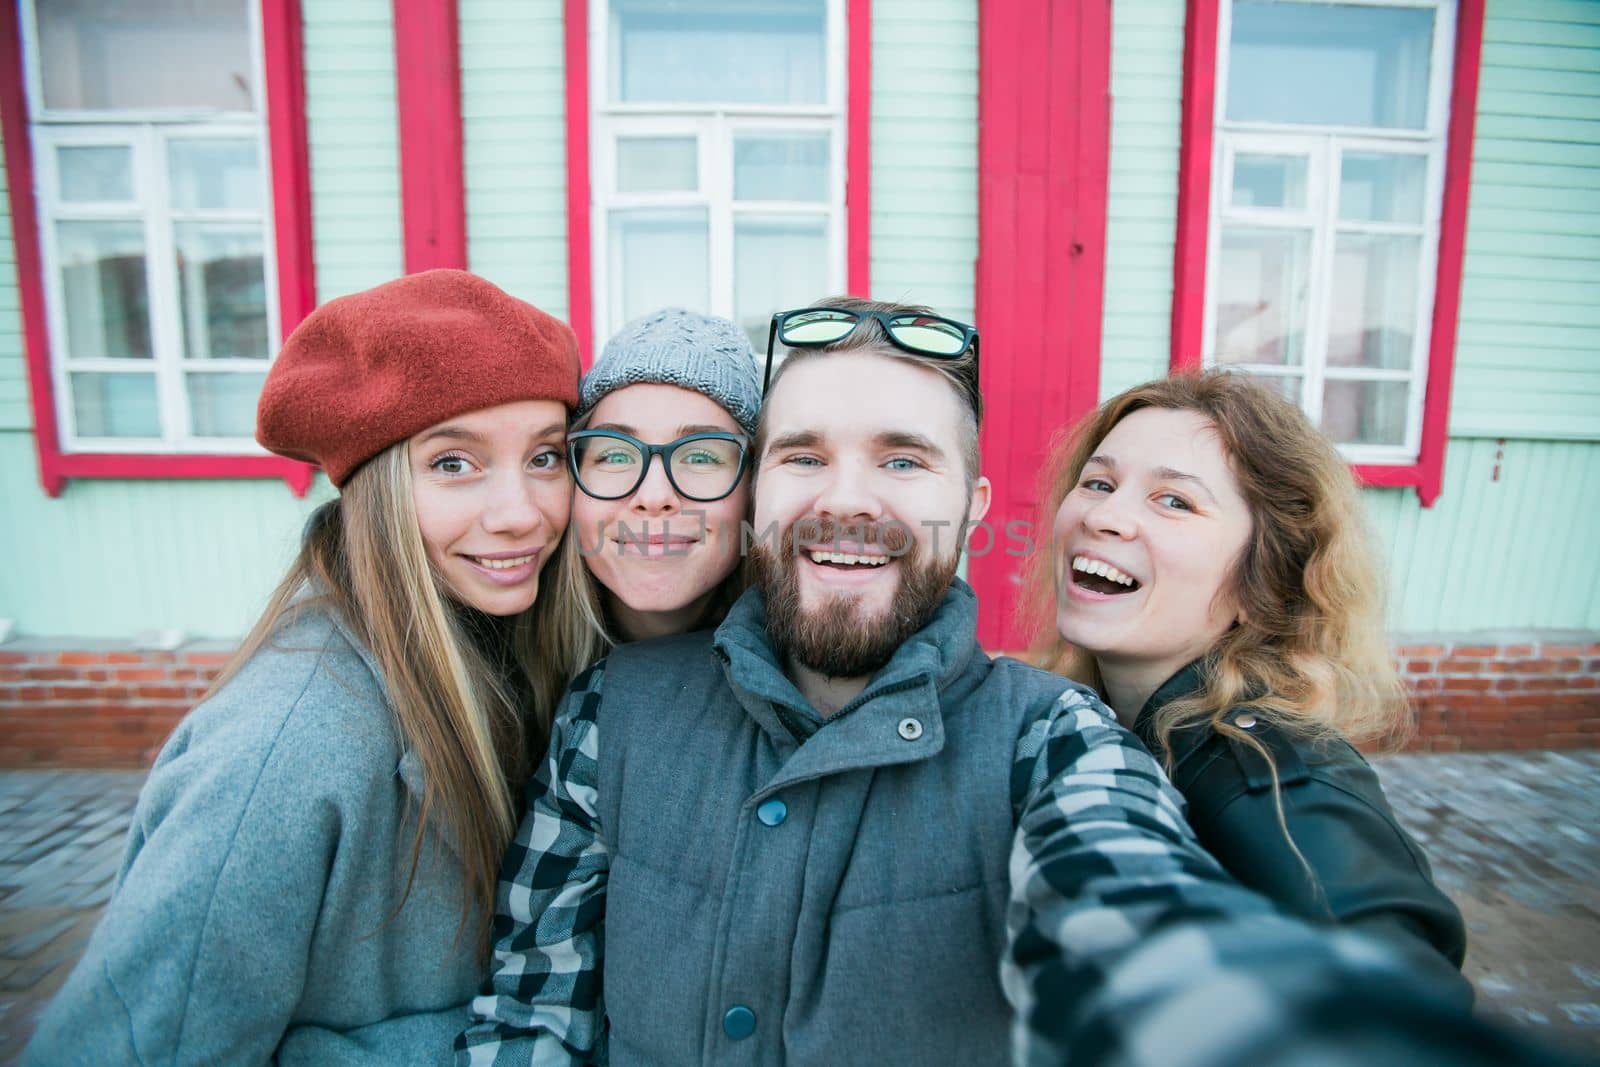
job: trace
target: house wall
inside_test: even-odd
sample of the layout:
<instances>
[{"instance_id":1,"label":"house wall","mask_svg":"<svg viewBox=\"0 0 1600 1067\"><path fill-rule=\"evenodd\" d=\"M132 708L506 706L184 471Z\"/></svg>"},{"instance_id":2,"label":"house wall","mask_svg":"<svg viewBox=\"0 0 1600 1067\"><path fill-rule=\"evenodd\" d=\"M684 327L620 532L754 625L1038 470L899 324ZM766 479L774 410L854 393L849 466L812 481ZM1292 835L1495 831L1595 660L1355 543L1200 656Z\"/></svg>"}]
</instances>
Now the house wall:
<instances>
[{"instance_id":1,"label":"house wall","mask_svg":"<svg viewBox=\"0 0 1600 1067\"><path fill-rule=\"evenodd\" d=\"M1391 561L1393 626L1411 632L1503 626L1584 627L1600 619L1600 563L1577 547L1597 543L1592 490L1600 473L1600 311L1592 299L1600 274L1600 12L1589 4L1492 0L1488 9L1446 491L1436 508L1423 510L1406 490L1369 490L1369 513ZM46 499L37 484L8 217L0 219L0 451L9 520L0 526L0 550L36 565L0 571L0 613L25 633L114 637L158 626L217 637L241 632L283 564L310 503L294 499L280 482L72 482L59 500ZM873 274L875 295L928 302L957 316L971 315L976 234L976 7L968 0L878 0L873 9ZM461 0L470 265L537 303L563 313L566 305L560 1ZM1101 396L1163 371L1167 363L1184 0L1120 0L1114 5L1113 123ZM391 5L384 0L308 0L304 8L308 113L319 300L374 284L401 271ZM1548 595L1530 596L1517 569L1489 564L1496 552L1572 548Z\"/></svg>"},{"instance_id":2,"label":"house wall","mask_svg":"<svg viewBox=\"0 0 1600 1067\"><path fill-rule=\"evenodd\" d=\"M1402 632L1465 631L1503 627L1594 628L1600 625L1600 513L1591 494L1600 486L1600 238L1600 5L1552 0L1488 0L1444 494L1427 510L1410 490L1366 490L1371 525L1389 563L1391 628ZM1183 51L1184 0L1116 0L1114 5L1112 144L1101 398L1165 372L1168 365ZM1527 560L1536 560L1549 581L1530 580Z\"/></svg>"},{"instance_id":3,"label":"house wall","mask_svg":"<svg viewBox=\"0 0 1600 1067\"><path fill-rule=\"evenodd\" d=\"M1452 436L1600 440L1600 4L1554 0L1492 0L1487 4L1455 381L1449 421Z\"/></svg>"},{"instance_id":4,"label":"house wall","mask_svg":"<svg viewBox=\"0 0 1600 1067\"><path fill-rule=\"evenodd\" d=\"M1561 706L1544 693L1582 691L1598 672L1593 635L1600 626L1600 396L1600 316L1592 296L1600 282L1600 6L1554 0L1489 0L1455 386L1443 495L1427 510L1409 490L1367 490L1368 518L1391 569L1391 628L1408 636L1402 653L1434 744L1499 745L1539 737L1553 744L1588 743L1563 722L1594 719L1592 693L1534 732L1524 705ZM40 491L21 337L10 220L0 211L0 554L0 619L13 619L18 635L0 669L0 714L47 703L60 724L134 707L121 752L143 753L194 695L229 644L245 630L290 558L309 509L332 493L323 479L300 501L279 481L72 481L58 500ZM972 315L977 234L977 7L974 0L874 0L872 11L872 296L929 303L958 318ZM567 313L562 0L460 0L469 266L554 313ZM1112 127L1101 397L1163 372L1168 367L1185 0L1114 0ZM304 0L305 61L318 300L373 285L402 271L392 12L389 0ZM158 627L217 642L173 654L130 652L132 636ZM1492 648L1479 668L1457 648ZM57 754L67 762L109 756Z\"/></svg>"},{"instance_id":5,"label":"house wall","mask_svg":"<svg viewBox=\"0 0 1600 1067\"><path fill-rule=\"evenodd\" d=\"M196 637L237 637L246 630L292 557L300 530L311 508L332 493L321 477L306 499L296 499L280 480L72 480L58 499L47 498L40 486L25 375L9 214L0 211L0 484L6 512L0 523L0 557L14 562L0 569L0 618L13 620L18 634L128 639L149 629L176 629ZM306 0L303 6L308 139L311 156L313 233L319 301L376 284L402 272L392 8L388 0Z\"/></svg>"}]
</instances>

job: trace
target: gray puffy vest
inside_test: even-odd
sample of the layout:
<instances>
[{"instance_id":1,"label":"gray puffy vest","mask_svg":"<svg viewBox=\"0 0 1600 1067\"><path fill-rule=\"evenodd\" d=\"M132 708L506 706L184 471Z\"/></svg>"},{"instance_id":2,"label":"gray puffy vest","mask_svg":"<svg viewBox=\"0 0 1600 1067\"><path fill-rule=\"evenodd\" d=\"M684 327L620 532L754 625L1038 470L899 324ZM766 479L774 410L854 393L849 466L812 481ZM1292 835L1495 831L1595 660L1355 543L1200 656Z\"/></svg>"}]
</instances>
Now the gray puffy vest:
<instances>
[{"instance_id":1,"label":"gray puffy vest","mask_svg":"<svg viewBox=\"0 0 1600 1067\"><path fill-rule=\"evenodd\" d=\"M611 1063L906 1064L1008 1062L1010 1012L998 982L1008 895L1008 861L1021 789L1010 780L1018 737L1070 684L1011 660L990 661L975 641L975 595L958 580L929 625L898 651L858 699L822 724L778 666L765 638L763 601L751 590L717 631L621 647L608 659L599 714L599 809L611 857L604 929L604 991Z\"/></svg>"}]
</instances>

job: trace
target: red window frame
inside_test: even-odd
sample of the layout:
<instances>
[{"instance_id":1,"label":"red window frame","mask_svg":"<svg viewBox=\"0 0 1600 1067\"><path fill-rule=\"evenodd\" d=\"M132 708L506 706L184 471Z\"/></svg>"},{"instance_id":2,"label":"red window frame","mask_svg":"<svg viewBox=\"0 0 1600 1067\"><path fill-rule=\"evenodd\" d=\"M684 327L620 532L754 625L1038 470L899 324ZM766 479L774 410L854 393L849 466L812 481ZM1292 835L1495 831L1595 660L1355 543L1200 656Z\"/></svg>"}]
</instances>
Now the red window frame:
<instances>
[{"instance_id":1,"label":"red window frame","mask_svg":"<svg viewBox=\"0 0 1600 1067\"><path fill-rule=\"evenodd\" d=\"M564 0L566 115L568 319L578 338L584 368L592 365L594 332L591 209L589 64L588 47L589 0ZM846 0L847 65L846 70L846 287L853 294L870 296L871 0Z\"/></svg>"},{"instance_id":2,"label":"red window frame","mask_svg":"<svg viewBox=\"0 0 1600 1067\"><path fill-rule=\"evenodd\" d=\"M1419 455L1415 464L1356 464L1351 467L1364 486L1414 488L1423 507L1431 507L1441 492L1457 331L1483 31L1485 0L1459 0L1458 7L1435 293ZM1173 369L1197 367L1201 362L1213 149L1220 0L1189 0L1185 33L1184 75L1170 364Z\"/></svg>"},{"instance_id":3,"label":"red window frame","mask_svg":"<svg viewBox=\"0 0 1600 1067\"><path fill-rule=\"evenodd\" d=\"M298 497L309 491L314 467L273 455L63 452L60 441L50 360L50 345L39 240L29 120L22 65L21 12L14 2L0 11L0 133L3 137L23 335L41 485L48 497L59 497L67 480L76 478L161 479L216 478L282 478ZM281 329L285 335L315 307L315 276L311 228L309 158L306 132L301 0L260 0Z\"/></svg>"}]
</instances>

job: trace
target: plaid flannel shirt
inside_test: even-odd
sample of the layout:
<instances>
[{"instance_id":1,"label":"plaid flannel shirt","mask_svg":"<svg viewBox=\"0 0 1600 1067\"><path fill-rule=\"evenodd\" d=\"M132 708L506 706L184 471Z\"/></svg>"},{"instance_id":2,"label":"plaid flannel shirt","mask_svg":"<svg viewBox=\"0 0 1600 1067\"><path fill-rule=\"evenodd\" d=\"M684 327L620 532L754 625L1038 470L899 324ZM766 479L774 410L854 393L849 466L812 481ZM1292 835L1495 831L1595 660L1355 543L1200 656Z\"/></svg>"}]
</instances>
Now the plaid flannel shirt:
<instances>
[{"instance_id":1,"label":"plaid flannel shirt","mask_svg":"<svg viewBox=\"0 0 1600 1067\"><path fill-rule=\"evenodd\" d=\"M1011 790L1017 825L1010 865L1009 953L998 965L1007 997L1017 1012L1012 1053L1017 1063L1061 1063L1130 1034L1149 1016L1150 998L1139 994L1126 1003L1105 991L1126 992L1122 973L1140 944L1157 932L1179 927L1185 982L1244 973L1272 964L1275 932L1289 931L1313 945L1323 943L1303 926L1274 916L1271 904L1233 883L1197 844L1182 815L1182 801L1152 758L1100 702L1073 688L1025 728L1015 745ZM607 1050L600 976L608 855L597 799L597 715L605 673L603 662L575 681L553 728L549 758L528 791L528 808L502 870L495 927L493 974L472 1007L474 1022L457 1040L457 1063L467 1067L528 1063L605 1063ZM1250 944L1267 946L1256 955L1227 952L1241 931L1254 933Z\"/></svg>"}]
</instances>

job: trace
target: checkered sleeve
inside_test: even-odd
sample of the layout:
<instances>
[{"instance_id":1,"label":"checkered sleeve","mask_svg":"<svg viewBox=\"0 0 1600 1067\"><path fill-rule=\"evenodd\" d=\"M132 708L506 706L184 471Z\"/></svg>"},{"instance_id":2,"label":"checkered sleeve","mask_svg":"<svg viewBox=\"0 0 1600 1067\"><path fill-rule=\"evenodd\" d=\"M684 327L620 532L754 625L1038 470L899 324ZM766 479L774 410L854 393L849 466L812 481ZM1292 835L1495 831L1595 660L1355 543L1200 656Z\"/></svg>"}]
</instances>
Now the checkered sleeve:
<instances>
[{"instance_id":1,"label":"checkered sleeve","mask_svg":"<svg viewBox=\"0 0 1600 1067\"><path fill-rule=\"evenodd\" d=\"M457 1067L503 1067L510 1064L604 1063L601 965L605 896L609 856L597 810L597 717L604 671L602 663L575 679L555 719L547 761L528 786L526 812L504 860L498 886L491 976L472 1005L472 1023L455 1041Z\"/></svg>"},{"instance_id":2,"label":"checkered sleeve","mask_svg":"<svg viewBox=\"0 0 1600 1067\"><path fill-rule=\"evenodd\" d=\"M1002 965L1002 984L1016 1012L1013 1054L1017 1063L1065 1063L1069 1050L1085 1062L1098 1062L1089 1052L1107 1018L1090 1010L1111 969L1144 938L1173 924L1226 917L1270 916L1271 904L1232 882L1196 839L1185 820L1183 801L1152 757L1095 696L1074 687L1024 730L1016 747L1012 797L1018 820L1010 862L1009 947Z\"/></svg>"}]
</instances>

